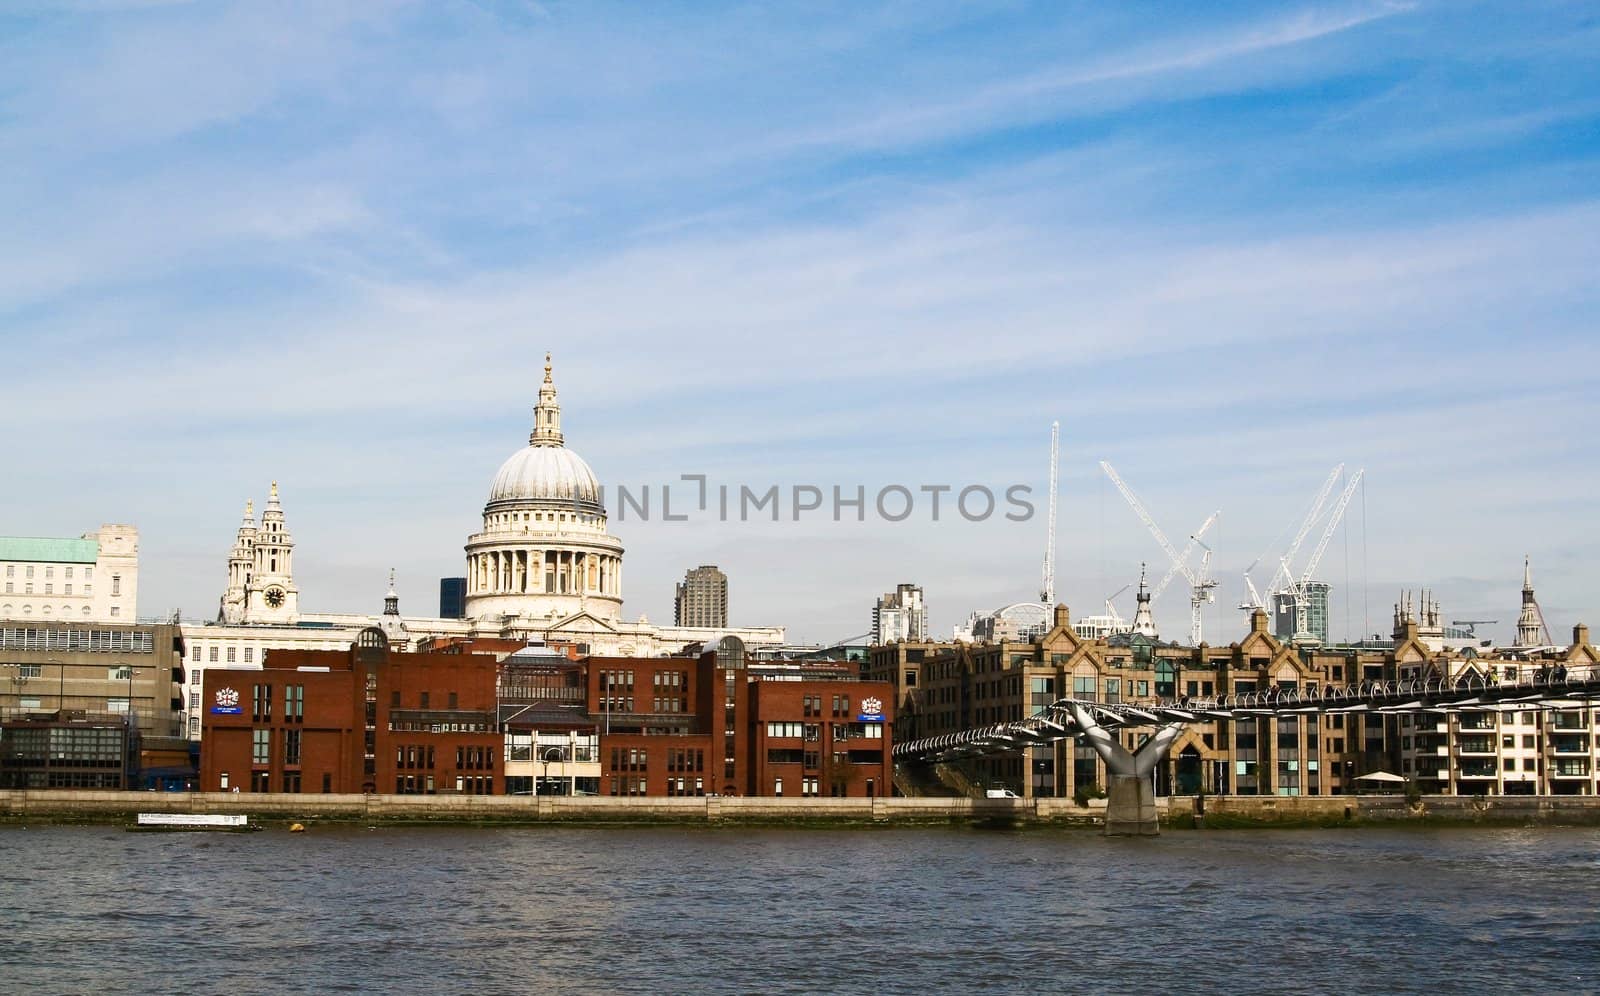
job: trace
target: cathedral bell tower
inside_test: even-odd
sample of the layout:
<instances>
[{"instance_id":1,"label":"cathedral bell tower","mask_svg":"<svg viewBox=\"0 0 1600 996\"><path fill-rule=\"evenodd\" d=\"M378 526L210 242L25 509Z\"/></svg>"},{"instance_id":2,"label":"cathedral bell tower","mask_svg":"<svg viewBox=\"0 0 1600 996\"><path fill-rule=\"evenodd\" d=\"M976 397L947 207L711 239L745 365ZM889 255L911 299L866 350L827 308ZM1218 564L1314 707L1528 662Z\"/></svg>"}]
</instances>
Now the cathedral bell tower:
<instances>
[{"instance_id":1,"label":"cathedral bell tower","mask_svg":"<svg viewBox=\"0 0 1600 996\"><path fill-rule=\"evenodd\" d=\"M254 560L253 548L257 531L253 508L253 501L246 501L243 521L237 531L235 544L230 552L228 562L228 585L222 598L219 613L219 622L233 624L241 622L245 614L247 593L252 576Z\"/></svg>"},{"instance_id":2,"label":"cathedral bell tower","mask_svg":"<svg viewBox=\"0 0 1600 996\"><path fill-rule=\"evenodd\" d=\"M286 528L276 482L274 481L254 539L252 564L246 590L244 622L290 624L298 620L298 592L292 577L292 539Z\"/></svg>"}]
</instances>

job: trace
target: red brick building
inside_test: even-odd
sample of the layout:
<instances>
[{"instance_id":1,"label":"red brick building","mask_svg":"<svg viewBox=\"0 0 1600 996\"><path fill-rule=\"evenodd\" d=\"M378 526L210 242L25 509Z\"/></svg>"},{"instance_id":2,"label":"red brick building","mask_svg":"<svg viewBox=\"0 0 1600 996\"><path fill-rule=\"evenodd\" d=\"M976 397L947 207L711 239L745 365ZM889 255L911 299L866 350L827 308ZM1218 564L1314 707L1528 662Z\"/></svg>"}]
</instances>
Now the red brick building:
<instances>
[{"instance_id":1,"label":"red brick building","mask_svg":"<svg viewBox=\"0 0 1600 996\"><path fill-rule=\"evenodd\" d=\"M496 666L492 656L454 653L414 654L391 652L381 629L365 629L348 651L269 651L260 670L207 669L203 680L204 734L200 779L202 790L273 792L495 793L502 785L503 741L496 722Z\"/></svg>"},{"instance_id":2,"label":"red brick building","mask_svg":"<svg viewBox=\"0 0 1600 996\"><path fill-rule=\"evenodd\" d=\"M600 729L601 793L612 795L722 795L865 796L891 794L892 687L886 683L858 681L855 666L840 662L812 664L760 664L747 659L742 642L730 636L693 658L588 658L588 708Z\"/></svg>"}]
</instances>

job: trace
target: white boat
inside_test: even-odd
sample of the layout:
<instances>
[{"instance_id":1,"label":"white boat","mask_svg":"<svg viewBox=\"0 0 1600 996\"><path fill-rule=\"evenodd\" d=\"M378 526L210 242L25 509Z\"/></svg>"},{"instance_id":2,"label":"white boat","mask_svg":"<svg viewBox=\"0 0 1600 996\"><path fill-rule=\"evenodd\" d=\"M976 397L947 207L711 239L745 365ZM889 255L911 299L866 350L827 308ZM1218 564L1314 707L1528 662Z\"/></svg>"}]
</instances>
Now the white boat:
<instances>
[{"instance_id":1,"label":"white boat","mask_svg":"<svg viewBox=\"0 0 1600 996\"><path fill-rule=\"evenodd\" d=\"M260 831L261 825L251 823L246 815L238 814L138 813L135 825L126 828L131 831L202 831L235 832Z\"/></svg>"}]
</instances>

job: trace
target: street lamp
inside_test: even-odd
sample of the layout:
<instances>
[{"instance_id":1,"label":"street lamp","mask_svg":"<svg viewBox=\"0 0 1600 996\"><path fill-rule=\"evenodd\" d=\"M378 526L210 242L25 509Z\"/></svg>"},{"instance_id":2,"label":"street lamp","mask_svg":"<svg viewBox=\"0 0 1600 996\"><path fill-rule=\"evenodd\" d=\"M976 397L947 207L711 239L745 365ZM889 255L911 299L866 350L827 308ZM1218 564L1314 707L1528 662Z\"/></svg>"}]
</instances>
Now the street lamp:
<instances>
[{"instance_id":1,"label":"street lamp","mask_svg":"<svg viewBox=\"0 0 1600 996\"><path fill-rule=\"evenodd\" d=\"M565 760L564 749L553 745L540 751L540 759L543 766L543 776L541 780L548 790L548 768L552 753L559 760ZM539 794L537 787L535 794ZM543 794L551 794L547 791Z\"/></svg>"}]
</instances>

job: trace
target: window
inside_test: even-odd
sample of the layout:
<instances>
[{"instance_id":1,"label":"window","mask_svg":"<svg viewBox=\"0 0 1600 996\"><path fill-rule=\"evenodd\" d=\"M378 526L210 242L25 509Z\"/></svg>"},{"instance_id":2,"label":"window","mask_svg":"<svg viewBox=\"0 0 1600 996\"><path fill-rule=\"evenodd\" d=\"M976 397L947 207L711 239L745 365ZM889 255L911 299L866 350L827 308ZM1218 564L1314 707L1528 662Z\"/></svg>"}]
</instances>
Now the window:
<instances>
[{"instance_id":1,"label":"window","mask_svg":"<svg viewBox=\"0 0 1600 996\"><path fill-rule=\"evenodd\" d=\"M213 663L217 663L219 659L219 654L218 647L212 645L209 650L209 662Z\"/></svg>"},{"instance_id":2,"label":"window","mask_svg":"<svg viewBox=\"0 0 1600 996\"><path fill-rule=\"evenodd\" d=\"M189 709L194 710L200 708L200 693L196 692L191 692L189 698Z\"/></svg>"},{"instance_id":3,"label":"window","mask_svg":"<svg viewBox=\"0 0 1600 996\"><path fill-rule=\"evenodd\" d=\"M83 586L83 595L86 597L92 596L93 587L90 583Z\"/></svg>"},{"instance_id":4,"label":"window","mask_svg":"<svg viewBox=\"0 0 1600 996\"><path fill-rule=\"evenodd\" d=\"M111 593L112 597L120 597L120 584L121 580L120 575L113 574L112 579L112 588Z\"/></svg>"},{"instance_id":5,"label":"window","mask_svg":"<svg viewBox=\"0 0 1600 996\"><path fill-rule=\"evenodd\" d=\"M190 684L194 686L198 686L201 684L203 671L199 668L195 668L190 671Z\"/></svg>"},{"instance_id":6,"label":"window","mask_svg":"<svg viewBox=\"0 0 1600 996\"><path fill-rule=\"evenodd\" d=\"M53 584L46 583L44 587L44 594L49 595L53 594Z\"/></svg>"},{"instance_id":7,"label":"window","mask_svg":"<svg viewBox=\"0 0 1600 996\"><path fill-rule=\"evenodd\" d=\"M783 793L783 785L782 778L774 778L774 796L781 797Z\"/></svg>"},{"instance_id":8,"label":"window","mask_svg":"<svg viewBox=\"0 0 1600 996\"><path fill-rule=\"evenodd\" d=\"M190 717L189 724L189 734L190 738L198 738L200 734L200 717Z\"/></svg>"},{"instance_id":9,"label":"window","mask_svg":"<svg viewBox=\"0 0 1600 996\"><path fill-rule=\"evenodd\" d=\"M69 580L73 578L74 574L74 568L71 566L66 566L64 572L64 577Z\"/></svg>"},{"instance_id":10,"label":"window","mask_svg":"<svg viewBox=\"0 0 1600 996\"><path fill-rule=\"evenodd\" d=\"M19 678L36 678L42 675L42 664L20 664L18 667L18 674Z\"/></svg>"},{"instance_id":11,"label":"window","mask_svg":"<svg viewBox=\"0 0 1600 996\"><path fill-rule=\"evenodd\" d=\"M252 764L265 765L270 764L270 737L271 731L267 729L252 729Z\"/></svg>"},{"instance_id":12,"label":"window","mask_svg":"<svg viewBox=\"0 0 1600 996\"><path fill-rule=\"evenodd\" d=\"M243 650L243 661L246 663L253 663L254 657L254 647L245 647Z\"/></svg>"},{"instance_id":13,"label":"window","mask_svg":"<svg viewBox=\"0 0 1600 996\"><path fill-rule=\"evenodd\" d=\"M284 764L288 766L298 766L301 762L301 731L296 729L284 731Z\"/></svg>"},{"instance_id":14,"label":"window","mask_svg":"<svg viewBox=\"0 0 1600 996\"><path fill-rule=\"evenodd\" d=\"M226 647L226 662L231 664L236 662L236 656L237 648L233 646Z\"/></svg>"},{"instance_id":15,"label":"window","mask_svg":"<svg viewBox=\"0 0 1600 996\"><path fill-rule=\"evenodd\" d=\"M114 697L107 699L107 712L121 714L126 714L129 709L129 700L125 697Z\"/></svg>"},{"instance_id":16,"label":"window","mask_svg":"<svg viewBox=\"0 0 1600 996\"><path fill-rule=\"evenodd\" d=\"M304 685L285 685L284 690L284 717L287 722L299 722L303 719Z\"/></svg>"},{"instance_id":17,"label":"window","mask_svg":"<svg viewBox=\"0 0 1600 996\"><path fill-rule=\"evenodd\" d=\"M257 721L270 721L271 715L271 685L255 684L252 688L252 720Z\"/></svg>"},{"instance_id":18,"label":"window","mask_svg":"<svg viewBox=\"0 0 1600 996\"><path fill-rule=\"evenodd\" d=\"M70 583L64 585L64 594L68 596L72 596L72 586Z\"/></svg>"}]
</instances>

